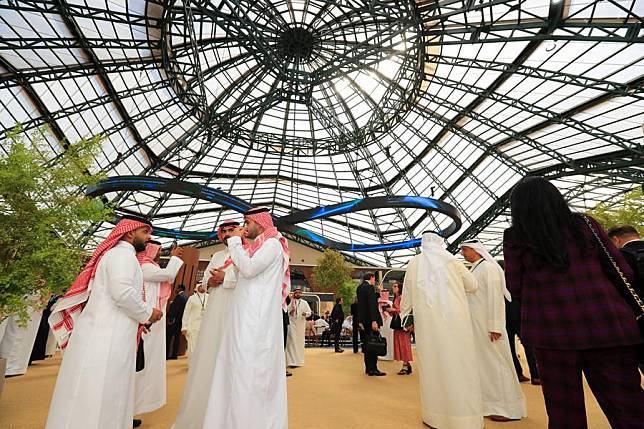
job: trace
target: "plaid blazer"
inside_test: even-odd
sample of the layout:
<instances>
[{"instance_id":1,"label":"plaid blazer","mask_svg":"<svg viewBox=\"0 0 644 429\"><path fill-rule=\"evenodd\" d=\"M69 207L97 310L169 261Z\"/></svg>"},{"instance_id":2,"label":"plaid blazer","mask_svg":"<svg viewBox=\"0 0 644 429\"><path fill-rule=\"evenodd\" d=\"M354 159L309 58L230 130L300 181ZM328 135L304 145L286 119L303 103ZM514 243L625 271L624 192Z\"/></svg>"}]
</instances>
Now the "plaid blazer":
<instances>
[{"instance_id":1,"label":"plaid blazer","mask_svg":"<svg viewBox=\"0 0 644 429\"><path fill-rule=\"evenodd\" d=\"M512 227L504 232L504 255L507 287L513 296L521 299L522 341L534 347L552 349L586 349L638 344L643 341L633 313L615 286L620 279L583 219L579 218L580 226L586 239L580 242L569 233L566 242L571 266L565 270L555 270L515 239ZM610 253L627 277L632 280L634 274L619 251L612 243L603 229L595 220L590 219Z\"/></svg>"}]
</instances>

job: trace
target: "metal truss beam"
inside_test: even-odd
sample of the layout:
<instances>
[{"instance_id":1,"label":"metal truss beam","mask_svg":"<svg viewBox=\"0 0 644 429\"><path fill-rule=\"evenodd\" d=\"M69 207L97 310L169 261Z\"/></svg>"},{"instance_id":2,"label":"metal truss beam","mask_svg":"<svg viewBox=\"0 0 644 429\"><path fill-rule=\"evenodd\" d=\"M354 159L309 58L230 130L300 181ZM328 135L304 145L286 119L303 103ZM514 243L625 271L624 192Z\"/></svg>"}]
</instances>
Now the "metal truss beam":
<instances>
[{"instance_id":1,"label":"metal truss beam","mask_svg":"<svg viewBox=\"0 0 644 429\"><path fill-rule=\"evenodd\" d=\"M148 146L144 144L143 139L138 130L130 118L126 108L116 94L117 93L106 71L103 67L100 60L88 45L85 36L73 17L67 14L67 10L68 4L67 0L57 0L59 11L63 21L72 35L81 43L81 50L84 54L89 59L96 69L98 78L101 83L110 97L111 101L134 138L136 145L142 150L144 155L150 160L154 158L155 154Z\"/></svg>"},{"instance_id":2,"label":"metal truss beam","mask_svg":"<svg viewBox=\"0 0 644 429\"><path fill-rule=\"evenodd\" d=\"M564 118L568 118L594 107L611 99L615 96L609 93L605 93L597 97L572 108L559 114L559 117ZM553 120L545 120L517 133L517 137L527 136L528 135L541 130L553 124ZM626 83L631 88L640 88L644 87L644 76L642 76ZM516 140L516 138L510 137L495 144L495 147L502 147ZM642 153L642 145L633 144L629 150L633 151L635 153Z\"/></svg>"},{"instance_id":3,"label":"metal truss beam","mask_svg":"<svg viewBox=\"0 0 644 429\"><path fill-rule=\"evenodd\" d=\"M459 113L451 120L449 121L450 127L445 127L436 135L422 152L418 154L417 158L411 162L396 176L392 180L396 181L400 179L400 174L407 174L415 166L417 162L425 157L434 148L435 148L450 131L455 131L454 127L471 112L484 102L487 98L479 96L465 107L460 109ZM522 65L539 46L540 41L533 41L526 46L510 65L513 67ZM551 3L549 17L557 24L562 19L564 11L563 2L558 4ZM502 86L504 82L512 76L511 68L499 75L489 87L489 91L495 91ZM548 23L542 23L541 32L547 33L552 30ZM447 0L439 5L453 4L458 3L452 0ZM466 177L467 172L460 177ZM485 156L492 152L486 152ZM471 6L473 2L468 3Z\"/></svg>"},{"instance_id":4,"label":"metal truss beam","mask_svg":"<svg viewBox=\"0 0 644 429\"><path fill-rule=\"evenodd\" d=\"M103 73L132 72L156 70L160 67L160 59L153 56L142 58L119 60L84 63L75 64L60 66L36 68L21 70L9 71L5 73L0 73L0 89L4 89L19 85L17 81L21 80L30 84L43 83L54 81L58 81L71 78L82 78L91 75L97 75Z\"/></svg>"},{"instance_id":5,"label":"metal truss beam","mask_svg":"<svg viewBox=\"0 0 644 429\"><path fill-rule=\"evenodd\" d=\"M569 74L559 71L548 70L530 66L523 64L514 64L475 58L473 59L456 57L439 54L427 54L424 59L428 63L436 64L438 66L442 65L498 72L509 72L513 74L569 85L574 85L583 88L609 93L614 96L626 96L635 98L640 100L644 100L644 88L627 83L618 82L578 75Z\"/></svg>"},{"instance_id":6,"label":"metal truss beam","mask_svg":"<svg viewBox=\"0 0 644 429\"><path fill-rule=\"evenodd\" d=\"M638 145L631 140L627 140L613 133L591 126L573 118L571 114L565 116L522 100L506 96L502 94L483 88L439 76L433 76L433 80L437 82L444 87L450 88L485 97L492 101L505 105L509 107L515 108L546 119L549 124L556 125L554 124L566 125L570 128L589 135L608 144L619 146L624 149L638 151ZM486 116L480 115L481 119ZM527 136L523 135L522 139Z\"/></svg>"},{"instance_id":7,"label":"metal truss beam","mask_svg":"<svg viewBox=\"0 0 644 429\"><path fill-rule=\"evenodd\" d=\"M24 90L27 96L37 109L41 116L42 124L47 124L53 134L65 149L69 144L63 131L58 124L45 104L29 82L19 78L18 83ZM12 73L16 73L19 71L2 57L0 55L0 65ZM5 130L0 136L0 138L5 138L10 130Z\"/></svg>"},{"instance_id":8,"label":"metal truss beam","mask_svg":"<svg viewBox=\"0 0 644 429\"><path fill-rule=\"evenodd\" d=\"M494 43L529 42L550 40L557 41L568 41L614 43L644 43L644 36L641 31L641 22L619 22L595 19L591 23L584 19L576 20L567 20L554 28L558 33L547 33L541 32L544 25L548 25L548 19L535 19L528 21L497 22L469 24L444 24L424 31L427 46L439 46Z\"/></svg>"},{"instance_id":9,"label":"metal truss beam","mask_svg":"<svg viewBox=\"0 0 644 429\"><path fill-rule=\"evenodd\" d=\"M151 14L141 15L129 11L125 12L92 7L85 4L70 3L67 7L66 12L67 16L103 21L130 26L139 26L153 28L160 28L160 19L151 16ZM27 13L60 14L60 10L56 2L49 0L0 0L0 9L7 9Z\"/></svg>"},{"instance_id":10,"label":"metal truss beam","mask_svg":"<svg viewBox=\"0 0 644 429\"><path fill-rule=\"evenodd\" d=\"M592 99L573 108L559 114L559 118L567 118L586 110L596 106L613 98L615 95L611 93L604 93L596 98ZM518 140L517 137L525 136L529 134L537 132L553 124L552 120L545 120L526 129L520 132L516 133L516 137L508 137L494 144L493 147L498 150L504 146ZM644 76L625 83L628 88L641 88L644 84ZM633 154L641 153L644 149L642 145L638 145L634 143L628 150ZM456 180L450 188L450 192L463 182L468 176L464 173ZM471 168L474 169L486 159L487 154L483 154L473 163ZM446 193L440 198L445 198Z\"/></svg>"},{"instance_id":11,"label":"metal truss beam","mask_svg":"<svg viewBox=\"0 0 644 429\"><path fill-rule=\"evenodd\" d=\"M49 117L54 120L63 119L70 115L77 114L81 114L87 110L103 106L111 101L111 95L108 94L91 99L51 112ZM152 91L154 91L168 87L168 81L161 80L119 91L115 95L120 99L124 99L147 94ZM42 116L21 123L22 130L29 130L43 125L48 121ZM0 130L0 139L5 137L11 129Z\"/></svg>"},{"instance_id":12,"label":"metal truss beam","mask_svg":"<svg viewBox=\"0 0 644 429\"><path fill-rule=\"evenodd\" d=\"M59 49L118 49L129 50L160 49L162 45L161 40L133 39L120 39L88 38L81 40L73 37L69 38L22 38L24 37L12 38L4 37L0 39L0 51L5 50L15 50L26 49L39 50L44 49L48 50Z\"/></svg>"},{"instance_id":13,"label":"metal truss beam","mask_svg":"<svg viewBox=\"0 0 644 429\"><path fill-rule=\"evenodd\" d=\"M570 170L568 166L560 164L542 169L531 171L530 175L542 176L551 179L556 179L574 175L584 174L589 175L599 171L604 172L608 172L614 169L619 170L629 167L643 167L636 169L629 169L628 171L633 174L633 183L640 183L644 182L644 158L634 155L627 151L609 153L577 160L576 161L576 170ZM476 220L478 221L467 228L457 237L453 239L448 247L449 251L456 252L460 243L465 240L474 238L499 216L505 212L509 206L511 189L498 199Z\"/></svg>"}]
</instances>

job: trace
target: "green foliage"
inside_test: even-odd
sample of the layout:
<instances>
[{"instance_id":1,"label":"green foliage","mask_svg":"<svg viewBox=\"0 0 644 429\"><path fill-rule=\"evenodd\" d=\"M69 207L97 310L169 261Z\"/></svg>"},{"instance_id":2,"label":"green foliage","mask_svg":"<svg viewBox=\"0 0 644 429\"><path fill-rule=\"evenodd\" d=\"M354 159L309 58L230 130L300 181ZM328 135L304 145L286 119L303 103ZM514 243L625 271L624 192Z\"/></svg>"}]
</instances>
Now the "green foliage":
<instances>
[{"instance_id":1,"label":"green foliage","mask_svg":"<svg viewBox=\"0 0 644 429\"><path fill-rule=\"evenodd\" d=\"M338 289L336 296L343 298L343 311L347 317L350 313L350 309L351 303L355 300L356 296L356 292L358 285L357 281L351 280L344 283Z\"/></svg>"},{"instance_id":2,"label":"green foliage","mask_svg":"<svg viewBox=\"0 0 644 429\"><path fill-rule=\"evenodd\" d=\"M605 229L621 225L630 225L636 228L642 236L644 233L644 200L641 187L639 187L623 195L620 199L616 201L598 204L594 209L587 211L587 214L597 219L599 223L603 225Z\"/></svg>"},{"instance_id":3,"label":"green foliage","mask_svg":"<svg viewBox=\"0 0 644 429\"><path fill-rule=\"evenodd\" d=\"M328 292L337 293L338 289L344 284L350 281L353 268L343 257L340 253L330 249L326 249L321 257L317 261L317 265L313 270L312 276L319 292Z\"/></svg>"},{"instance_id":4,"label":"green foliage","mask_svg":"<svg viewBox=\"0 0 644 429\"><path fill-rule=\"evenodd\" d=\"M111 212L100 201L86 198L82 190L105 176L99 175L89 175L88 171L101 147L101 139L97 137L83 140L69 146L51 162L55 155L44 137L44 131L26 134L16 127L1 144L7 153L0 158L0 320L12 314L17 314L24 318L29 307L40 306L47 301L50 294L61 294L70 286L81 267L85 256L78 240L90 223L107 219Z\"/></svg>"}]
</instances>

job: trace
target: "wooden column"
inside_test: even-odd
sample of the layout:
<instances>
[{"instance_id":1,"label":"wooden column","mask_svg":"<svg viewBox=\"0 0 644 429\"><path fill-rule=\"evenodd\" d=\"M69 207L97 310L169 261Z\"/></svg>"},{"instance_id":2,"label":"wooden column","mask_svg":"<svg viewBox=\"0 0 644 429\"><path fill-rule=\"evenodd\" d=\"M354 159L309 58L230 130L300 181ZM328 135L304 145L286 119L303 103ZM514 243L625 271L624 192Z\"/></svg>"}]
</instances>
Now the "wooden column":
<instances>
[{"instance_id":1,"label":"wooden column","mask_svg":"<svg viewBox=\"0 0 644 429\"><path fill-rule=\"evenodd\" d=\"M173 286L174 290L178 285L183 284L186 289L186 295L189 296L193 293L194 286L196 282L199 262L199 249L190 247L185 247L183 250L183 254L181 258L184 262L184 263L175 279Z\"/></svg>"}]
</instances>

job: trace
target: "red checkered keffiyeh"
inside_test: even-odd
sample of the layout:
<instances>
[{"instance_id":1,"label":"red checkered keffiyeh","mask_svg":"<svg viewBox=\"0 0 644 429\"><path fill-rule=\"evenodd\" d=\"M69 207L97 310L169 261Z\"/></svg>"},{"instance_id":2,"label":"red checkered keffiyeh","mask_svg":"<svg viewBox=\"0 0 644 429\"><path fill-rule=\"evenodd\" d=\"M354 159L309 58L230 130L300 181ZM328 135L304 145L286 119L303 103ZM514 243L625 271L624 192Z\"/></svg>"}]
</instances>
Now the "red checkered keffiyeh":
<instances>
[{"instance_id":1,"label":"red checkered keffiyeh","mask_svg":"<svg viewBox=\"0 0 644 429\"><path fill-rule=\"evenodd\" d=\"M146 243L146 250L137 254L137 259L140 265L149 264L159 267L159 264L154 260L162 247L158 244L154 243ZM164 309L166 304L169 299L172 292L172 286L170 282L161 282L157 308Z\"/></svg>"},{"instance_id":2,"label":"red checkered keffiyeh","mask_svg":"<svg viewBox=\"0 0 644 429\"><path fill-rule=\"evenodd\" d=\"M288 244L286 238L282 236L274 225L269 211L252 214L246 214L245 216L253 220L266 229L253 241L254 242L244 247L251 258L269 238L277 238L282 247L285 264L285 270L282 285L282 307L286 310L286 299L290 291L291 286L290 275L290 260ZM224 269L233 263L229 257L221 268Z\"/></svg>"},{"instance_id":3,"label":"red checkered keffiyeh","mask_svg":"<svg viewBox=\"0 0 644 429\"><path fill-rule=\"evenodd\" d=\"M84 308L90 295L90 290L89 286L95 275L98 264L101 259L108 250L115 246L122 237L127 233L143 227L150 227L146 224L132 219L122 219L115 227L104 241L100 243L92 255L88 263L62 298L56 303L48 320L54 335L61 349L65 349L67 345L73 329L75 321Z\"/></svg>"},{"instance_id":4,"label":"red checkered keffiyeh","mask_svg":"<svg viewBox=\"0 0 644 429\"><path fill-rule=\"evenodd\" d=\"M233 221L225 221L218 227L217 231L217 235L220 242L224 243L223 236L223 229L227 227L234 226L239 226L240 224L239 222Z\"/></svg>"}]
</instances>

